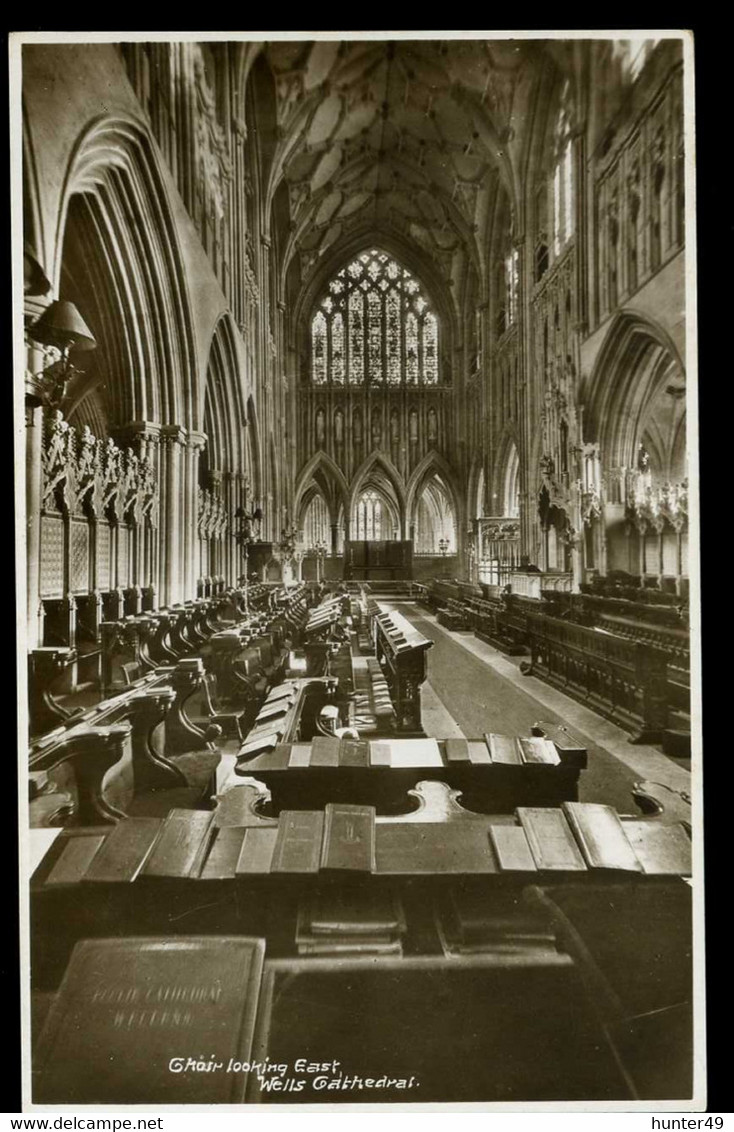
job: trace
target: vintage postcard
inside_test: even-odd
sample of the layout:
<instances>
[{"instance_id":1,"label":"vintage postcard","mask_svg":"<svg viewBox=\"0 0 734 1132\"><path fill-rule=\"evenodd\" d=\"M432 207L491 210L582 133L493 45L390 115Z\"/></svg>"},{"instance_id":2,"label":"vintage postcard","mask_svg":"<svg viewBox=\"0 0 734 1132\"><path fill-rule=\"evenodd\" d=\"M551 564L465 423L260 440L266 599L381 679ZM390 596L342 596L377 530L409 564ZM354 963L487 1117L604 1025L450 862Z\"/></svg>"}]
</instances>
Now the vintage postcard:
<instances>
[{"instance_id":1,"label":"vintage postcard","mask_svg":"<svg viewBox=\"0 0 734 1132\"><path fill-rule=\"evenodd\" d=\"M652 1112L705 1110L700 636L693 39L685 30L14 34L10 36L17 551L24 1112L71 1114L93 1110L158 1114L333 1111Z\"/></svg>"}]
</instances>

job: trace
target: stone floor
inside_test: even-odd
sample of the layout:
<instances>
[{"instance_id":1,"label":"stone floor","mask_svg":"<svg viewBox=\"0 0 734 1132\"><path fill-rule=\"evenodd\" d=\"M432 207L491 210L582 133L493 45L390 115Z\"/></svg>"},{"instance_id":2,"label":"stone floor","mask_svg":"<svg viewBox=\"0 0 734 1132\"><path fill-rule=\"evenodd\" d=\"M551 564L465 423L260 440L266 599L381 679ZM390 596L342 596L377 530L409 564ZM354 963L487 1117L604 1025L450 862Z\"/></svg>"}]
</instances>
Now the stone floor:
<instances>
[{"instance_id":1,"label":"stone floor","mask_svg":"<svg viewBox=\"0 0 734 1132\"><path fill-rule=\"evenodd\" d=\"M428 679L422 690L424 728L431 735L442 738L454 736L479 737L485 732L526 735L536 721L563 722L582 740L586 740L590 762L580 781L580 800L608 803L622 813L637 812L631 791L636 782L651 781L671 791L671 799L691 796L691 775L688 761L670 759L656 747L629 744L627 732L536 677L520 674L518 659L508 657L467 632L453 632L439 625L435 617L411 602L379 602L386 611L397 609L435 644L428 654Z\"/></svg>"}]
</instances>

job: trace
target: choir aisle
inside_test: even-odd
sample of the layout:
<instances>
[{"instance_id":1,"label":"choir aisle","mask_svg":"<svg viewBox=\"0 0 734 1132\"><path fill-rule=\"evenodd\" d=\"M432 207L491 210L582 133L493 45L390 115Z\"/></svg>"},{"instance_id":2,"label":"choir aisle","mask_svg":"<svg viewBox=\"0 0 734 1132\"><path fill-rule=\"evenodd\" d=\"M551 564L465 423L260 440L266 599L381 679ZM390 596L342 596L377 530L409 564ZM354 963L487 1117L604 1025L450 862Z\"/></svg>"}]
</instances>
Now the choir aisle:
<instances>
[{"instance_id":1,"label":"choir aisle","mask_svg":"<svg viewBox=\"0 0 734 1132\"><path fill-rule=\"evenodd\" d=\"M528 735L534 722L565 723L581 739L586 741L589 754L588 766L579 780L580 801L607 803L623 813L635 812L631 790L637 782L652 781L675 792L670 802L679 794L690 796L690 775L686 764L679 765L651 746L629 744L625 731L532 676L521 676L518 663L468 633L452 632L439 625L435 616L409 602L380 601L379 606L386 611L397 610L435 644L428 655L428 679L423 688L424 722L428 733L438 738L447 737L442 733L453 724L449 734L475 738L485 733Z\"/></svg>"}]
</instances>

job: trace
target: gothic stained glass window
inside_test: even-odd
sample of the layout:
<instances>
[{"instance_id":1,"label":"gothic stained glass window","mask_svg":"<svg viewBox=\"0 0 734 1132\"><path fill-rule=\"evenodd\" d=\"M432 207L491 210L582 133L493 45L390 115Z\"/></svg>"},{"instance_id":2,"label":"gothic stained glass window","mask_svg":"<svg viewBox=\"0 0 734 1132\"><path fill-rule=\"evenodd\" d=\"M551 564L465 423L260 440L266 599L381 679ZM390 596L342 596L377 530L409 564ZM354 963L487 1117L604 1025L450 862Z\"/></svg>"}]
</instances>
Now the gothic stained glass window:
<instances>
[{"instance_id":1,"label":"gothic stained glass window","mask_svg":"<svg viewBox=\"0 0 734 1132\"><path fill-rule=\"evenodd\" d=\"M349 337L349 382L358 384L364 381L364 343L363 310L364 303L363 294L357 290L353 290L349 296L348 313Z\"/></svg>"},{"instance_id":2,"label":"gothic stained glass window","mask_svg":"<svg viewBox=\"0 0 734 1132\"><path fill-rule=\"evenodd\" d=\"M327 369L326 361L327 323L323 312L318 311L312 321L312 378L315 384L323 384L326 380Z\"/></svg>"},{"instance_id":3,"label":"gothic stained glass window","mask_svg":"<svg viewBox=\"0 0 734 1132\"><path fill-rule=\"evenodd\" d=\"M435 316L429 313L424 319L423 324L423 377L426 382L436 383L438 374L437 347L437 325Z\"/></svg>"},{"instance_id":4,"label":"gothic stained glass window","mask_svg":"<svg viewBox=\"0 0 734 1132\"><path fill-rule=\"evenodd\" d=\"M385 537L383 533L383 506L379 496L374 490L368 490L361 495L358 501L356 511L356 540L380 540Z\"/></svg>"},{"instance_id":5,"label":"gothic stained glass window","mask_svg":"<svg viewBox=\"0 0 734 1132\"><path fill-rule=\"evenodd\" d=\"M406 380L411 383L417 383L419 373L418 350L418 322L414 312L409 312L406 319Z\"/></svg>"},{"instance_id":6,"label":"gothic stained glass window","mask_svg":"<svg viewBox=\"0 0 734 1132\"><path fill-rule=\"evenodd\" d=\"M344 321L341 312L336 312L331 323L331 378L334 383L343 384L345 376L344 331Z\"/></svg>"},{"instance_id":7,"label":"gothic stained glass window","mask_svg":"<svg viewBox=\"0 0 734 1132\"><path fill-rule=\"evenodd\" d=\"M401 379L401 343L400 296L397 290L391 288L387 296L386 303L386 376L388 384L399 384Z\"/></svg>"},{"instance_id":8,"label":"gothic stained glass window","mask_svg":"<svg viewBox=\"0 0 734 1132\"><path fill-rule=\"evenodd\" d=\"M370 380L376 383L381 380L383 370L382 357L382 302L379 292L370 291L367 297L368 313L369 372ZM369 266L374 266L374 262Z\"/></svg>"},{"instance_id":9,"label":"gothic stained glass window","mask_svg":"<svg viewBox=\"0 0 734 1132\"><path fill-rule=\"evenodd\" d=\"M437 318L419 283L412 274L384 252L372 249L358 255L330 281L319 303L311 324L312 348L312 378L315 383L353 384L398 385L402 383L433 385L439 382L439 330Z\"/></svg>"}]
</instances>

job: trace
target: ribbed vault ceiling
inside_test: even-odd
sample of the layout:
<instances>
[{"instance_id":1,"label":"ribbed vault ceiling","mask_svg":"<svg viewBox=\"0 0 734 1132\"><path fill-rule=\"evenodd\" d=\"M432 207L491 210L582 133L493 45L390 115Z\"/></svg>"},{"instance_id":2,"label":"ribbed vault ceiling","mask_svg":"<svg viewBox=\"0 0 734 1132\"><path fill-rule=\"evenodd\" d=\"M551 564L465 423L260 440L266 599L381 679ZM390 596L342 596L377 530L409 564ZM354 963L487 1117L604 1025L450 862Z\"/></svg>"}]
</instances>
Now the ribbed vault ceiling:
<instances>
[{"instance_id":1,"label":"ribbed vault ceiling","mask_svg":"<svg viewBox=\"0 0 734 1132\"><path fill-rule=\"evenodd\" d=\"M285 179L290 197L291 237L287 258L299 253L304 278L321 255L362 230L372 238L379 232L393 232L422 248L448 278L462 262L475 261L481 253L483 229L499 175L507 181L508 146L516 137L523 116L517 112L517 93L526 60L538 49L533 43L512 41L297 42L269 44L266 55L276 79L278 141L275 180Z\"/></svg>"}]
</instances>

